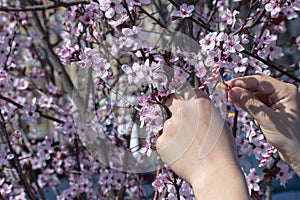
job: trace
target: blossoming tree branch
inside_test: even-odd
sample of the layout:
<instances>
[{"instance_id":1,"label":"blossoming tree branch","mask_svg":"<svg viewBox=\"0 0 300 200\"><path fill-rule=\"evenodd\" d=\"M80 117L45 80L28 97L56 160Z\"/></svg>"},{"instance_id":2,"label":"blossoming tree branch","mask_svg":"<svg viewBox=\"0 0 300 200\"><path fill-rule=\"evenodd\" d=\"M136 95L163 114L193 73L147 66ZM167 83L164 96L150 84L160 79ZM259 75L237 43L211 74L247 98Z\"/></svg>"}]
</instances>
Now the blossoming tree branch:
<instances>
[{"instance_id":1,"label":"blossoming tree branch","mask_svg":"<svg viewBox=\"0 0 300 200\"><path fill-rule=\"evenodd\" d=\"M244 171L250 195L253 199L271 198L272 182L279 181L283 187L296 175L288 165L280 161L275 148L270 145L248 113L226 101L225 81L233 78L260 73L298 85L300 81L299 74L300 29L299 24L300 0L253 0L249 1L241 0L186 1L172 0L69 0L0 0L0 187L0 199L145 199L195 199L192 187L161 161L155 149L155 141L162 131L163 124L170 113L163 105L166 97L170 94L178 92L184 85L189 84L206 92L231 128L234 135L241 165Z\"/></svg>"}]
</instances>

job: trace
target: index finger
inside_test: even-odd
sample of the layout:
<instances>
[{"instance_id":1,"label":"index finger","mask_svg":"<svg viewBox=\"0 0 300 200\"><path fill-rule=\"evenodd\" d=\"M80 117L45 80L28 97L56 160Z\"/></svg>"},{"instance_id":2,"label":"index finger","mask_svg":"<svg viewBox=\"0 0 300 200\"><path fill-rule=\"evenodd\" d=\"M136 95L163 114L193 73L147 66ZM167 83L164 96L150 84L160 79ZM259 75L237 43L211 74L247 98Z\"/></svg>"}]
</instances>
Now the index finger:
<instances>
[{"instance_id":1,"label":"index finger","mask_svg":"<svg viewBox=\"0 0 300 200\"><path fill-rule=\"evenodd\" d=\"M228 82L228 85L232 87L240 87L248 90L251 92L258 92L267 95L272 95L270 94L275 93L278 91L282 91L284 88L284 83L273 78L263 75L259 74L261 75L254 75L237 78L232 80Z\"/></svg>"}]
</instances>

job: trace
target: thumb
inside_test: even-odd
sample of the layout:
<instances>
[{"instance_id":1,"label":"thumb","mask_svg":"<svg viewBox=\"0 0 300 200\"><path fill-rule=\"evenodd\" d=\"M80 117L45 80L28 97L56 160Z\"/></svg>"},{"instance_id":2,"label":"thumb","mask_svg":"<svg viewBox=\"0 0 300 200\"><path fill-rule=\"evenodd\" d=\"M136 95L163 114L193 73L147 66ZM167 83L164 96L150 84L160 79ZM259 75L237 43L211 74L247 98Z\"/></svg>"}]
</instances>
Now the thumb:
<instances>
[{"instance_id":1,"label":"thumb","mask_svg":"<svg viewBox=\"0 0 300 200\"><path fill-rule=\"evenodd\" d=\"M269 121L274 112L274 110L273 110L256 97L254 94L247 90L243 88L239 87L233 87L228 93L228 101L237 105L246 111L256 120L261 123L264 122Z\"/></svg>"}]
</instances>

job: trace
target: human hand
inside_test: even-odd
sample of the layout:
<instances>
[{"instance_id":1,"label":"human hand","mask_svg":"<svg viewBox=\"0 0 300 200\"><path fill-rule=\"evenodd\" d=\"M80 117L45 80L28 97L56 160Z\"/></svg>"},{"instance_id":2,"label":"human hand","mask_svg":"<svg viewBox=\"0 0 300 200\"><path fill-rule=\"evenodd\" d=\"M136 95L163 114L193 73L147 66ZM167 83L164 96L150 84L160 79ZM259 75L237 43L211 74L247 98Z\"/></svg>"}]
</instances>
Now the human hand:
<instances>
[{"instance_id":1,"label":"human hand","mask_svg":"<svg viewBox=\"0 0 300 200\"><path fill-rule=\"evenodd\" d=\"M254 119L257 125L259 126L267 140L269 142L279 151L280 157L294 169L299 176L300 174L300 97L296 87L291 84L282 82L270 77L262 75L253 75L234 79L228 82L228 84L231 88L228 92L228 101L234 103L248 112Z\"/></svg>"},{"instance_id":2,"label":"human hand","mask_svg":"<svg viewBox=\"0 0 300 200\"><path fill-rule=\"evenodd\" d=\"M172 117L165 122L162 135L157 140L156 147L163 161L169 164L174 172L192 184L197 198L210 199L227 199L226 196L231 199L248 199L248 191L244 180L244 176L239 166L236 152L236 148L233 137L229 128L224 119L219 114L212 104L208 96L201 91L186 87L183 92L183 97L176 95L172 95L168 100L166 104L172 113ZM198 156L205 142L211 143L205 139L207 134L219 137L215 138L217 141L211 150L206 155ZM224 186L224 180L229 182L228 186Z\"/></svg>"}]
</instances>

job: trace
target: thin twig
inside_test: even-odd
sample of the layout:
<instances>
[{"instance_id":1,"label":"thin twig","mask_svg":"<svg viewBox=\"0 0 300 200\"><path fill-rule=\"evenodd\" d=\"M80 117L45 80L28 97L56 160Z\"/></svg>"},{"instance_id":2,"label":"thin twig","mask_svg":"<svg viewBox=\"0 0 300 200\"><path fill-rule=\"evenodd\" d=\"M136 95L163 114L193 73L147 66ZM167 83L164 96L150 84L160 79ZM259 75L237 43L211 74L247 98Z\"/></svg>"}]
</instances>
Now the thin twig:
<instances>
[{"instance_id":1,"label":"thin twig","mask_svg":"<svg viewBox=\"0 0 300 200\"><path fill-rule=\"evenodd\" d=\"M152 14L148 13L145 9L142 8L142 6L139 6L139 7L141 10L142 11L149 17L152 19L163 28L167 28L167 26L161 23L163 22L160 22L160 20L155 18Z\"/></svg>"},{"instance_id":2,"label":"thin twig","mask_svg":"<svg viewBox=\"0 0 300 200\"><path fill-rule=\"evenodd\" d=\"M60 124L64 124L65 122L61 120L51 116L45 114L38 110L37 111L40 115L43 118L56 122ZM3 96L0 93L0 99L1 99L15 106L19 109L23 109L24 107L24 106L14 101L7 97Z\"/></svg>"},{"instance_id":3,"label":"thin twig","mask_svg":"<svg viewBox=\"0 0 300 200\"><path fill-rule=\"evenodd\" d=\"M242 53L258 60L262 62L271 68L289 77L298 82L300 82L300 79L293 75L287 72L279 67L268 61L246 50L243 50ZM206 30L210 32L211 32L215 31L213 30L206 25L202 20L198 18L198 20L195 19L191 17L192 18L188 18L191 20L195 23L197 24ZM177 4L177 3L172 0L168 0L177 8L181 7ZM262 17L262 16L263 15L259 16Z\"/></svg>"},{"instance_id":4,"label":"thin twig","mask_svg":"<svg viewBox=\"0 0 300 200\"><path fill-rule=\"evenodd\" d=\"M123 1L125 9L129 17L131 22L134 24L134 20L132 16L128 7L128 5L126 1L126 0Z\"/></svg>"},{"instance_id":5,"label":"thin twig","mask_svg":"<svg viewBox=\"0 0 300 200\"><path fill-rule=\"evenodd\" d=\"M82 115L83 111L83 100L78 90L74 85L69 75L60 60L60 59L54 51L48 37L45 32L37 14L37 12L33 11L32 10L32 14L31 21L36 30L37 34L40 38L39 38L44 49L46 54L47 54L49 61L52 65L54 69L58 74L69 96L71 96L77 108Z\"/></svg>"},{"instance_id":6,"label":"thin twig","mask_svg":"<svg viewBox=\"0 0 300 200\"><path fill-rule=\"evenodd\" d=\"M243 53L258 60L262 62L271 68L289 77L298 82L300 82L300 79L293 75L287 72L279 67L268 61L250 52L246 50L243 50L242 53Z\"/></svg>"},{"instance_id":7,"label":"thin twig","mask_svg":"<svg viewBox=\"0 0 300 200\"><path fill-rule=\"evenodd\" d=\"M10 153L14 155L12 162L14 167L17 171L19 175L21 181L24 185L25 192L26 192L30 200L35 200L35 196L32 190L31 184L26 181L28 180L27 178L23 172L21 165L18 159L18 157L15 151L12 146L9 138L8 133L6 129L6 125L2 114L0 111L0 118L1 116L0 123L0 132L5 135L6 142L8 146Z\"/></svg>"}]
</instances>

